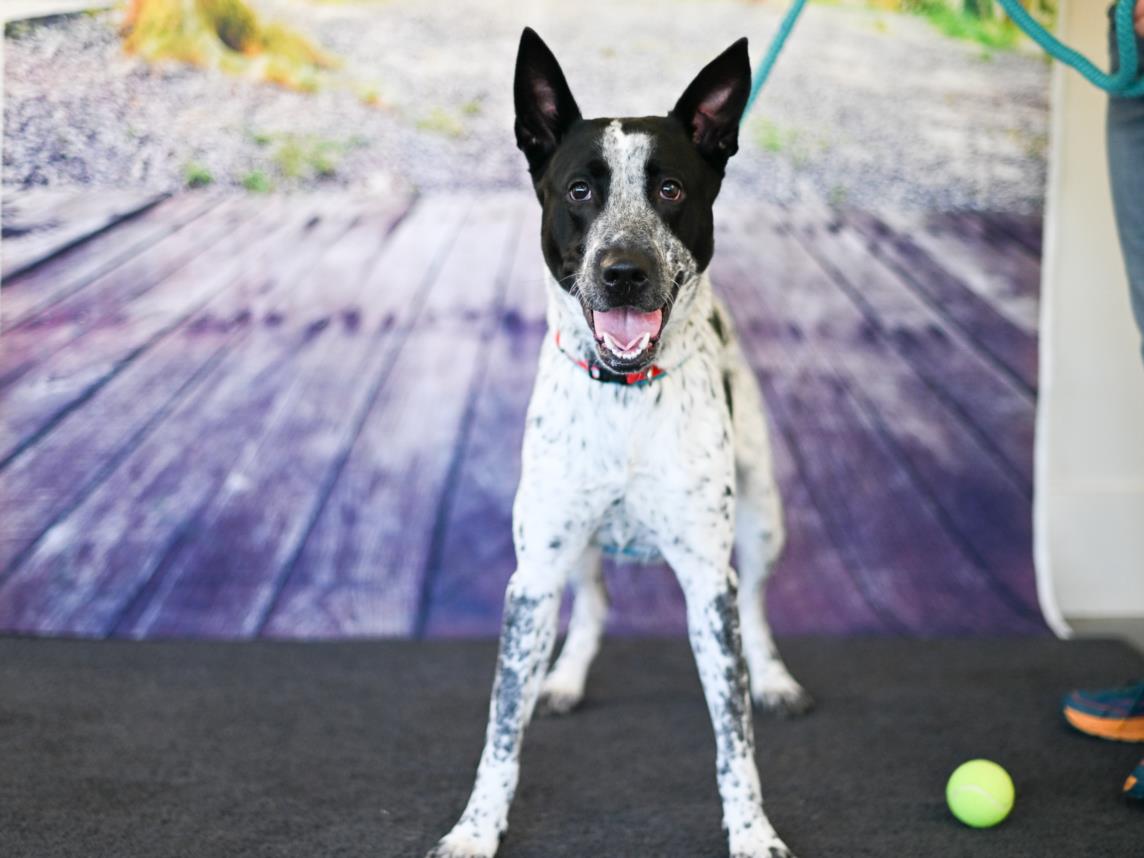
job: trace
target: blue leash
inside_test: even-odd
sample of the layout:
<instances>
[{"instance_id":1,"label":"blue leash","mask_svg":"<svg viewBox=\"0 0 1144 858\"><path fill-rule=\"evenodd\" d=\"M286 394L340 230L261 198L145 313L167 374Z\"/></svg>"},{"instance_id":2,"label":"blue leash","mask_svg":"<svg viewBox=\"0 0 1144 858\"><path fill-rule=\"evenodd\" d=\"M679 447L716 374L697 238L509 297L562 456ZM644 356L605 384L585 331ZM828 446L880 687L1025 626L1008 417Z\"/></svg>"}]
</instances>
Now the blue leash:
<instances>
[{"instance_id":1,"label":"blue leash","mask_svg":"<svg viewBox=\"0 0 1144 858\"><path fill-rule=\"evenodd\" d=\"M1135 0L1118 0L1114 15L1120 70L1114 75L1105 73L1081 53L1059 41L1020 5L1019 0L998 0L1015 23L1034 41L1054 58L1070 66L1096 86L1118 97L1144 97L1144 75L1138 76L1140 61L1134 29L1133 14ZM767 79L795 24L806 5L807 0L794 0L783 20L753 78L751 90L743 114L749 112Z\"/></svg>"},{"instance_id":2,"label":"blue leash","mask_svg":"<svg viewBox=\"0 0 1144 858\"><path fill-rule=\"evenodd\" d=\"M795 0L787 12L764 57L754 76L751 90L743 114L748 113L767 79L795 24L806 4L806 0Z\"/></svg>"},{"instance_id":3,"label":"blue leash","mask_svg":"<svg viewBox=\"0 0 1144 858\"><path fill-rule=\"evenodd\" d=\"M1081 53L1062 43L1051 34L1024 9L1017 0L998 0L1007 13L1025 33L1054 58L1072 67L1093 84L1111 94L1123 97L1144 97L1144 76L1138 77L1139 59L1133 19L1134 0L1118 0L1114 15L1119 65L1119 71L1114 75L1105 73Z\"/></svg>"}]
</instances>

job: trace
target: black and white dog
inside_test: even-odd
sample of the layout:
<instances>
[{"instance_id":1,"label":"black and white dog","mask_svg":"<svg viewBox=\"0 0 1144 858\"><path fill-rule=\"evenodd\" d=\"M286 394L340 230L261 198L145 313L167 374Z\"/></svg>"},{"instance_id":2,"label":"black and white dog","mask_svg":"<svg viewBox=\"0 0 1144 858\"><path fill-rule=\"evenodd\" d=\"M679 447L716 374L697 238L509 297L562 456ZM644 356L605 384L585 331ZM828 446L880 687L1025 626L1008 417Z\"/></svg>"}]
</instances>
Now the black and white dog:
<instances>
[{"instance_id":1,"label":"black and white dog","mask_svg":"<svg viewBox=\"0 0 1144 858\"><path fill-rule=\"evenodd\" d=\"M515 77L516 134L543 210L541 243L548 272L548 332L528 413L513 523L518 568L509 582L487 736L472 795L457 825L430 853L431 858L493 856L503 835L518 776L521 736L538 702L550 712L569 712L582 698L587 672L600 643L607 603L600 572L600 550L668 560L685 594L689 635L716 735L718 782L732 857L791 855L764 814L754 754L751 701L766 709L799 714L811 703L776 653L763 611L763 582L783 543L781 508L772 474L766 421L759 389L705 272L713 253L713 207L728 159L737 151L738 126L751 86L746 39L738 41L701 71L666 117L583 120L554 55L531 29L521 37ZM569 634L559 659L546 673L557 632L559 597L568 580L576 586ZM729 563L734 542L742 581Z\"/></svg>"}]
</instances>

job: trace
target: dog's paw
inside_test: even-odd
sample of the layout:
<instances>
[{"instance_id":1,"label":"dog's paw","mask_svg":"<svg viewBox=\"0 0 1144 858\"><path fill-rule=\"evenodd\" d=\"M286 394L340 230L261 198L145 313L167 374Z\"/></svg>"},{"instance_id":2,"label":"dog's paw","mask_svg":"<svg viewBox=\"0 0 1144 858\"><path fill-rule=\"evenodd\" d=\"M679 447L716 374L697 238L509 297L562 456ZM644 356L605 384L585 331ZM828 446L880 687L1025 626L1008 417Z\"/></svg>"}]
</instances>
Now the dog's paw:
<instances>
[{"instance_id":1,"label":"dog's paw","mask_svg":"<svg viewBox=\"0 0 1144 858\"><path fill-rule=\"evenodd\" d=\"M748 835L732 838L730 849L731 858L795 858L794 855L773 830L767 830L755 836Z\"/></svg>"},{"instance_id":2,"label":"dog's paw","mask_svg":"<svg viewBox=\"0 0 1144 858\"><path fill-rule=\"evenodd\" d=\"M455 829L443 838L427 853L426 858L493 858L499 838L493 837L490 845L489 838L480 838Z\"/></svg>"},{"instance_id":3,"label":"dog's paw","mask_svg":"<svg viewBox=\"0 0 1144 858\"><path fill-rule=\"evenodd\" d=\"M583 684L570 681L556 673L551 673L546 677L541 689L536 708L536 714L542 717L551 716L562 716L571 713L581 702L583 698Z\"/></svg>"},{"instance_id":4,"label":"dog's paw","mask_svg":"<svg viewBox=\"0 0 1144 858\"><path fill-rule=\"evenodd\" d=\"M536 714L540 717L557 717L570 714L580 703L582 699L582 694L569 693L556 690L542 690L536 706Z\"/></svg>"},{"instance_id":5,"label":"dog's paw","mask_svg":"<svg viewBox=\"0 0 1144 858\"><path fill-rule=\"evenodd\" d=\"M782 683L771 683L764 687L752 690L752 698L759 711L781 717L794 717L804 715L814 707L814 699L797 683L793 679Z\"/></svg>"}]
</instances>

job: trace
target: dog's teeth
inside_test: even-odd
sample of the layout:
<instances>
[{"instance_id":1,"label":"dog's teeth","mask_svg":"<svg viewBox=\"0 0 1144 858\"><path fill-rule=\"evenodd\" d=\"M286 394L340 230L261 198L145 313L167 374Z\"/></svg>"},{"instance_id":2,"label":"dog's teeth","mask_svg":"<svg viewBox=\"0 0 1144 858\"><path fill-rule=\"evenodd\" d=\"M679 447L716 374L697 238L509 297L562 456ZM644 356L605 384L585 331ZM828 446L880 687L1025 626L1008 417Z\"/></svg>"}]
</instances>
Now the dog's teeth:
<instances>
[{"instance_id":1,"label":"dog's teeth","mask_svg":"<svg viewBox=\"0 0 1144 858\"><path fill-rule=\"evenodd\" d=\"M650 334L644 333L633 348L626 350L620 347L610 333L606 332L602 336L605 345L615 354L620 357L625 359L634 357L643 352L647 347L650 341Z\"/></svg>"}]
</instances>

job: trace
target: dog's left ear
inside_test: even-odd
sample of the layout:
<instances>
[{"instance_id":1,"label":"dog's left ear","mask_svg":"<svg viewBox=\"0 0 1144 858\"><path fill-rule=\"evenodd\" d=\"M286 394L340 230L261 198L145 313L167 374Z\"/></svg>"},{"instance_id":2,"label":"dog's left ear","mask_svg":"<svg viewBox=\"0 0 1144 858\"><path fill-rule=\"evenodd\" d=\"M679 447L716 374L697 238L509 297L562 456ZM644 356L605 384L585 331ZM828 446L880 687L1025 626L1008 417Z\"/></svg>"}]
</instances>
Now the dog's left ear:
<instances>
[{"instance_id":1,"label":"dog's left ear","mask_svg":"<svg viewBox=\"0 0 1144 858\"><path fill-rule=\"evenodd\" d=\"M526 27L522 33L518 51L514 84L514 96L516 116L515 131L518 146L526 156L534 180L539 178L545 165L568 129L581 115L562 71L553 53L534 30Z\"/></svg>"},{"instance_id":2,"label":"dog's left ear","mask_svg":"<svg viewBox=\"0 0 1144 858\"><path fill-rule=\"evenodd\" d=\"M705 159L722 172L729 158L737 151L739 124L751 89L751 70L746 38L741 38L705 67L687 88L669 115L679 120L689 132L693 141Z\"/></svg>"}]
</instances>

